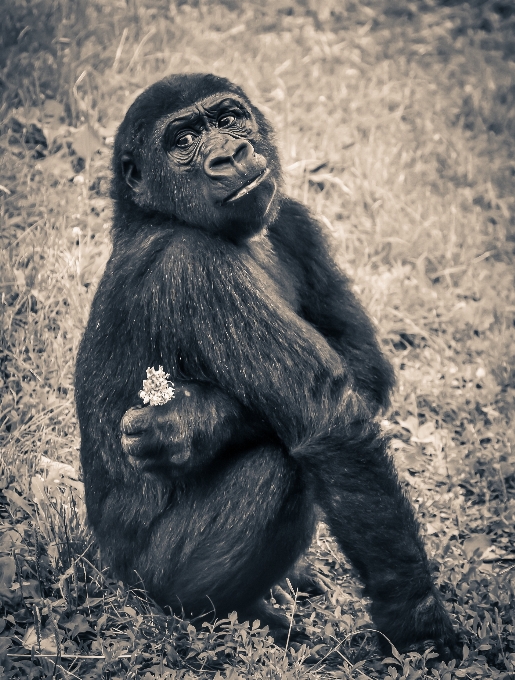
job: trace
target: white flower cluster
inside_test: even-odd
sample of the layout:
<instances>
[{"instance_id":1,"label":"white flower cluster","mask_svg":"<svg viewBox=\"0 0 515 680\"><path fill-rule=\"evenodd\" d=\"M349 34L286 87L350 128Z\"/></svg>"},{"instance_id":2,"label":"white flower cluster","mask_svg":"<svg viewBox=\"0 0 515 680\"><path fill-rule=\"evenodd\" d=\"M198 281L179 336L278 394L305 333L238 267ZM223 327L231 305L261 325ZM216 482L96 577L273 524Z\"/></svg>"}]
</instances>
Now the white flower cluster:
<instances>
[{"instance_id":1,"label":"white flower cluster","mask_svg":"<svg viewBox=\"0 0 515 680\"><path fill-rule=\"evenodd\" d=\"M143 390L139 391L139 396L145 404L149 404L153 406L163 405L175 397L175 392L174 385L168 380L169 374L165 373L161 365L157 370L152 367L146 369L147 379L143 381Z\"/></svg>"}]
</instances>

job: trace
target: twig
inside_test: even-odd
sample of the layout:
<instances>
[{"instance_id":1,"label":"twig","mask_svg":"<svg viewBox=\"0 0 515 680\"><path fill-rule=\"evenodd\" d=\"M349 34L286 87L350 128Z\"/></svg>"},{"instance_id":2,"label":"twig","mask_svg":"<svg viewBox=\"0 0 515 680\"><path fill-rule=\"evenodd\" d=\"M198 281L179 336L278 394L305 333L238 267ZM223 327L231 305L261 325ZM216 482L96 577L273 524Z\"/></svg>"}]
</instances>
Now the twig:
<instances>
[{"instance_id":1,"label":"twig","mask_svg":"<svg viewBox=\"0 0 515 680\"><path fill-rule=\"evenodd\" d=\"M468 263L464 265L461 265L444 269L437 272L429 277L431 281L435 282L434 281L442 276L447 276L451 274L466 270L473 265L478 263L486 259L496 252L492 250L486 252L479 256L473 259Z\"/></svg>"},{"instance_id":2,"label":"twig","mask_svg":"<svg viewBox=\"0 0 515 680\"><path fill-rule=\"evenodd\" d=\"M427 339L429 343L433 343L442 350L446 350L447 348L445 344L441 339L436 337L429 332L421 328L411 320L411 319L392 307L388 307L387 310L395 315L399 319L410 325L413 330L418 333L422 337Z\"/></svg>"},{"instance_id":3,"label":"twig","mask_svg":"<svg viewBox=\"0 0 515 680\"><path fill-rule=\"evenodd\" d=\"M49 654L38 653L30 654L7 653L7 657L21 659L41 658L56 659L58 655L60 659L70 659L74 660L79 659L85 660L92 659L107 659L106 655L84 655L62 654L53 653ZM119 659L122 658L131 658L133 654L123 654L115 658Z\"/></svg>"},{"instance_id":4,"label":"twig","mask_svg":"<svg viewBox=\"0 0 515 680\"><path fill-rule=\"evenodd\" d=\"M338 650L345 642L353 637L358 634L370 632L374 633L378 633L382 635L389 642L392 647L394 647L393 643L383 634L379 631L375 629L361 629L349 634L342 640L338 644L335 648L330 650L322 659L315 664L311 670L313 672L317 670L317 666L319 666L334 652Z\"/></svg>"},{"instance_id":5,"label":"twig","mask_svg":"<svg viewBox=\"0 0 515 680\"><path fill-rule=\"evenodd\" d=\"M116 53L114 62L112 67L113 71L116 71L121 56L128 32L128 28L126 26L123 31L121 39L118 47Z\"/></svg>"},{"instance_id":6,"label":"twig","mask_svg":"<svg viewBox=\"0 0 515 680\"><path fill-rule=\"evenodd\" d=\"M146 42L156 33L156 29L152 28L143 38L140 42L135 51L127 67L127 71L129 71L134 63L138 57L141 50Z\"/></svg>"},{"instance_id":7,"label":"twig","mask_svg":"<svg viewBox=\"0 0 515 680\"><path fill-rule=\"evenodd\" d=\"M285 656L286 656L290 639L292 629L294 620L294 616L296 609L298 592L298 588L294 591L290 581L287 577L286 579L287 584L291 592L294 596L294 600L292 609L290 622L285 648Z\"/></svg>"}]
</instances>

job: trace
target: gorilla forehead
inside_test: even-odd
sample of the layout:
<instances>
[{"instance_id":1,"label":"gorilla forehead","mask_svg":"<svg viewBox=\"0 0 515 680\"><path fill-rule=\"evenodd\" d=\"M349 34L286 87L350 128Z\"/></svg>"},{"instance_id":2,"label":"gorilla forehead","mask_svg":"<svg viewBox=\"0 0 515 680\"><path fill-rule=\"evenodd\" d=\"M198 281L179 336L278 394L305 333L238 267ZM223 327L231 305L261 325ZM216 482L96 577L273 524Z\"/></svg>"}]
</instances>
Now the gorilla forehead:
<instances>
[{"instance_id":1,"label":"gorilla forehead","mask_svg":"<svg viewBox=\"0 0 515 680\"><path fill-rule=\"evenodd\" d=\"M129 109L120 128L120 132L125 133L137 126L141 130L149 124L152 125L155 121L164 116L190 106L202 99L218 93L224 92L236 94L251 106L249 101L244 92L237 86L227 79L210 74L195 73L197 74L180 74L172 75L152 85L136 99Z\"/></svg>"}]
</instances>

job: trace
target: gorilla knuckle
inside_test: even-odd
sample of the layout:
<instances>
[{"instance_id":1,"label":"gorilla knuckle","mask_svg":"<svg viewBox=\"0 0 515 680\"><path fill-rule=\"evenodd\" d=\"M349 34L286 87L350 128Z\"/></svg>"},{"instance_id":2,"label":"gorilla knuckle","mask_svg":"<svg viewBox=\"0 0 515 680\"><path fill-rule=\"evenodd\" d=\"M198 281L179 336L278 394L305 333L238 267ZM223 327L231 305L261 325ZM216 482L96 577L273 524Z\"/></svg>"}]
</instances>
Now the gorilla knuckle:
<instances>
[{"instance_id":1,"label":"gorilla knuckle","mask_svg":"<svg viewBox=\"0 0 515 680\"><path fill-rule=\"evenodd\" d=\"M131 436L124 434L121 438L121 443L124 453L128 456L134 457L142 448L141 444L142 444L140 437Z\"/></svg>"},{"instance_id":2,"label":"gorilla knuckle","mask_svg":"<svg viewBox=\"0 0 515 680\"><path fill-rule=\"evenodd\" d=\"M120 427L123 434L129 436L141 433L147 429L149 425L149 415L148 408L142 408L134 407L126 411L122 418Z\"/></svg>"}]
</instances>

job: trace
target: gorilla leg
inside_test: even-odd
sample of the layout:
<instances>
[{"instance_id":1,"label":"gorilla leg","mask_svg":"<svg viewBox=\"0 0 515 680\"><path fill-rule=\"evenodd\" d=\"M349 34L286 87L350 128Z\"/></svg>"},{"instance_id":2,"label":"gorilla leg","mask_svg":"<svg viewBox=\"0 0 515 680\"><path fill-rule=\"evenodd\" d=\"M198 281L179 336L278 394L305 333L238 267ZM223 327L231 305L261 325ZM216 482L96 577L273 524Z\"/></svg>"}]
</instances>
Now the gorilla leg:
<instances>
[{"instance_id":1,"label":"gorilla leg","mask_svg":"<svg viewBox=\"0 0 515 680\"><path fill-rule=\"evenodd\" d=\"M219 458L195 477L190 476L178 485L171 504L155 522L148 542L131 566L158 603L193 617L214 611L218 618L234 610L246 616L253 616L276 629L289 624L286 618L266 609L262 599L310 544L314 525L313 505L301 478L299 466L278 447L264 447L245 452L237 457Z\"/></svg>"},{"instance_id":2,"label":"gorilla leg","mask_svg":"<svg viewBox=\"0 0 515 680\"><path fill-rule=\"evenodd\" d=\"M291 453L302 465L305 476L312 487L315 499L325 513L329 527L365 584L367 594L372 600L371 613L376 626L399 649L422 648L433 642L442 658L449 659L455 654L457 641L451 623L431 578L428 562L411 505L401 488L378 423L357 412L351 399L342 412L328 428ZM390 647L380 637L380 642L385 650Z\"/></svg>"},{"instance_id":3,"label":"gorilla leg","mask_svg":"<svg viewBox=\"0 0 515 680\"><path fill-rule=\"evenodd\" d=\"M246 413L239 402L225 394L214 386L191 381L181 382L174 380L176 396L172 402L163 406L132 407L124 415L121 422L122 447L132 465L141 473L150 472L176 480L190 471L208 467L215 458L222 459L232 452L256 448L258 442L273 448L273 436L264 423L251 414ZM304 594L319 595L327 591L317 578L309 562L303 557L298 560L280 583L271 587L274 598L281 604L291 604L293 600L289 593L290 587ZM271 628L275 627L266 612L262 609L253 613L254 618L261 618L265 615ZM282 456L279 451L275 456Z\"/></svg>"}]
</instances>

